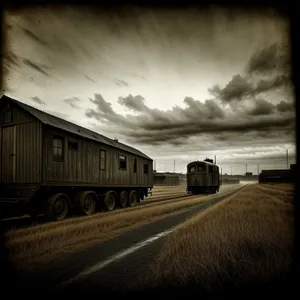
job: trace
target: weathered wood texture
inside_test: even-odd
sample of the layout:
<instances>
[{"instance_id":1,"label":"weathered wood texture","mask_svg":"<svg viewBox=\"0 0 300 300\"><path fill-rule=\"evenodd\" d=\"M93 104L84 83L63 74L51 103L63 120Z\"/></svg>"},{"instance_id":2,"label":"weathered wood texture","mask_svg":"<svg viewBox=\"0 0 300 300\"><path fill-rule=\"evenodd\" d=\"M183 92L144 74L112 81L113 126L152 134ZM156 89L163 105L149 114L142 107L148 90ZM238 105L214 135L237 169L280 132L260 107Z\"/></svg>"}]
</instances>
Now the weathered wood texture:
<instances>
[{"instance_id":1,"label":"weathered wood texture","mask_svg":"<svg viewBox=\"0 0 300 300\"><path fill-rule=\"evenodd\" d=\"M10 102L5 100L0 105L1 122L0 123L0 149L1 167L0 180L4 183L34 183L67 185L78 185L83 184L101 186L137 186L152 187L153 183L153 171L152 160L144 158L138 156L105 144L98 142L45 125L25 110ZM54 141L55 136L63 138L63 155L62 159L58 160L54 158L54 152L58 153L61 145L59 141ZM3 121L3 113L10 109L12 116L12 122ZM119 155L126 156L126 169L120 169ZM148 172L144 173L144 165L148 165ZM101 150L105 150L102 153L102 162L100 166ZM136 173L134 166L135 159L136 161Z\"/></svg>"},{"instance_id":2,"label":"weathered wood texture","mask_svg":"<svg viewBox=\"0 0 300 300\"><path fill-rule=\"evenodd\" d=\"M41 166L42 144L42 124L29 114L14 105L10 105L9 109L5 103L3 103L0 108L1 114L1 121L0 125L1 137L0 152L1 150L1 180L5 183L37 183L41 181ZM7 112L8 109L12 115L12 122L3 123L3 112Z\"/></svg>"},{"instance_id":3,"label":"weathered wood texture","mask_svg":"<svg viewBox=\"0 0 300 300\"><path fill-rule=\"evenodd\" d=\"M150 186L153 184L152 165L152 161L134 155L108 146L103 144L79 137L70 135L68 133L50 128L45 128L43 144L44 150L44 175L45 182L76 183L95 184L101 186L119 185L126 186ZM53 157L54 137L59 137L63 138L63 160L57 160ZM105 169L103 170L103 163L100 167L100 151L104 150L106 154ZM121 155L126 157L126 169L122 170L119 168L120 164L119 157ZM148 165L148 174L144 174L144 165ZM134 171L134 162L135 158L137 163L136 174ZM75 150L74 143L78 147ZM72 145L69 144L71 141Z\"/></svg>"}]
</instances>

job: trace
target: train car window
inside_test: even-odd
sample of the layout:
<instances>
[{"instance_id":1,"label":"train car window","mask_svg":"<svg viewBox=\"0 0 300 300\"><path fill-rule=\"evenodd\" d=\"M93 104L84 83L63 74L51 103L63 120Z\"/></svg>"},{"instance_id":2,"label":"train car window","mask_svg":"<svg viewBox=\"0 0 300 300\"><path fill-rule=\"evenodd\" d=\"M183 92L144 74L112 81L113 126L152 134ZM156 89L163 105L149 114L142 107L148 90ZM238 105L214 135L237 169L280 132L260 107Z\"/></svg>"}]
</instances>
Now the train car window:
<instances>
[{"instance_id":1,"label":"train car window","mask_svg":"<svg viewBox=\"0 0 300 300\"><path fill-rule=\"evenodd\" d=\"M191 166L189 170L189 172L192 172L190 173L195 172L196 172L196 167L195 166Z\"/></svg>"},{"instance_id":2,"label":"train car window","mask_svg":"<svg viewBox=\"0 0 300 300\"><path fill-rule=\"evenodd\" d=\"M100 150L100 170L105 170L106 168L106 150Z\"/></svg>"},{"instance_id":3,"label":"train car window","mask_svg":"<svg viewBox=\"0 0 300 300\"><path fill-rule=\"evenodd\" d=\"M13 116L11 108L8 106L3 110L2 117L2 122L3 124L12 123L13 121Z\"/></svg>"},{"instance_id":4,"label":"train car window","mask_svg":"<svg viewBox=\"0 0 300 300\"><path fill-rule=\"evenodd\" d=\"M148 174L148 164L144 164L144 174Z\"/></svg>"},{"instance_id":5,"label":"train car window","mask_svg":"<svg viewBox=\"0 0 300 300\"><path fill-rule=\"evenodd\" d=\"M198 169L197 172L204 172L205 170L204 166L200 165L198 165Z\"/></svg>"},{"instance_id":6,"label":"train car window","mask_svg":"<svg viewBox=\"0 0 300 300\"><path fill-rule=\"evenodd\" d=\"M77 142L73 142L69 141L68 144L68 149L72 151L77 151L78 149L78 143Z\"/></svg>"},{"instance_id":7,"label":"train car window","mask_svg":"<svg viewBox=\"0 0 300 300\"><path fill-rule=\"evenodd\" d=\"M53 139L53 160L58 161L63 161L64 155L64 138L59 136L54 136Z\"/></svg>"},{"instance_id":8,"label":"train car window","mask_svg":"<svg viewBox=\"0 0 300 300\"><path fill-rule=\"evenodd\" d=\"M124 170L128 169L127 168L127 165L126 156L120 155L119 156L119 169Z\"/></svg>"},{"instance_id":9,"label":"train car window","mask_svg":"<svg viewBox=\"0 0 300 300\"><path fill-rule=\"evenodd\" d=\"M137 173L137 159L134 159L134 173Z\"/></svg>"}]
</instances>

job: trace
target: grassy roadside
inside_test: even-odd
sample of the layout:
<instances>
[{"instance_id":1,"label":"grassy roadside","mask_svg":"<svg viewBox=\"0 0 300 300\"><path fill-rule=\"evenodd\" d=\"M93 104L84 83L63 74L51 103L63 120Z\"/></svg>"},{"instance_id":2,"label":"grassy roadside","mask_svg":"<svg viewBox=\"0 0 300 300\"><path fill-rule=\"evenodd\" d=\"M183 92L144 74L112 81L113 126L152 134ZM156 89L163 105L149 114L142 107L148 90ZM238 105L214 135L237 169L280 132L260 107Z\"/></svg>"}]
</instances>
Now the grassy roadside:
<instances>
[{"instance_id":1,"label":"grassy roadside","mask_svg":"<svg viewBox=\"0 0 300 300\"><path fill-rule=\"evenodd\" d=\"M12 230L8 232L6 236L7 240L6 245L9 248L10 258L14 264L21 268L34 268L68 254L82 250L96 243L99 243L110 239L121 233L165 217L183 208L207 201L215 196L212 195L208 196L192 196L181 201L171 202L160 205L146 206L142 206L138 208L94 215L86 217L70 219L64 221L45 224L29 228Z\"/></svg>"},{"instance_id":2,"label":"grassy roadside","mask_svg":"<svg viewBox=\"0 0 300 300\"><path fill-rule=\"evenodd\" d=\"M248 186L238 194L225 200L190 219L181 225L167 237L161 251L145 276L140 278L138 286L133 289L177 287L194 288L204 291L223 289L232 290L249 288L251 292L263 284L277 283L277 287L284 286L291 262L291 253L293 245L294 221L294 209L293 205L294 195L292 185L271 186L254 184Z\"/></svg>"}]
</instances>

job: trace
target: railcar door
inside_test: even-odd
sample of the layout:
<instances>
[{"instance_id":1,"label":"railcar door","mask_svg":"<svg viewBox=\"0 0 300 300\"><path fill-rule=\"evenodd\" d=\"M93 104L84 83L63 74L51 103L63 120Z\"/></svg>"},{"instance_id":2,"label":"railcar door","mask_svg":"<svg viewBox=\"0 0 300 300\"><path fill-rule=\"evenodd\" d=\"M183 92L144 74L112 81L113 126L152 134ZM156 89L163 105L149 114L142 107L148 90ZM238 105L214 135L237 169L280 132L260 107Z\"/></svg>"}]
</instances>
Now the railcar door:
<instances>
[{"instance_id":1,"label":"railcar door","mask_svg":"<svg viewBox=\"0 0 300 300\"><path fill-rule=\"evenodd\" d=\"M134 157L133 160L133 167L132 182L133 185L137 185L138 183L138 165L137 158Z\"/></svg>"},{"instance_id":2,"label":"railcar door","mask_svg":"<svg viewBox=\"0 0 300 300\"><path fill-rule=\"evenodd\" d=\"M2 127L1 142L1 178L3 183L14 183L15 181L16 156L16 126L8 126L6 127Z\"/></svg>"}]
</instances>

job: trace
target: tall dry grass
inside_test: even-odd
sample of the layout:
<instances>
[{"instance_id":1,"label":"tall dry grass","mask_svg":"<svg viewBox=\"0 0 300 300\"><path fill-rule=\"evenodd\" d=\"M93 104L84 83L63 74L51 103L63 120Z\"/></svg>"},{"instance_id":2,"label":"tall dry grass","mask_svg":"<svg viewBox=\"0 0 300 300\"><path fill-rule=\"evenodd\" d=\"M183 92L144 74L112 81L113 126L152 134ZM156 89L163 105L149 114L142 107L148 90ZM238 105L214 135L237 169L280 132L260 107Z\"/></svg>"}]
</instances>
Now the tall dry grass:
<instances>
[{"instance_id":1,"label":"tall dry grass","mask_svg":"<svg viewBox=\"0 0 300 300\"><path fill-rule=\"evenodd\" d=\"M53 222L27 228L12 230L6 233L6 243L11 261L20 268L34 268L50 262L54 260L81 250L104 241L111 239L122 233L165 217L178 211L183 208L195 205L199 203L207 201L216 195L210 195L208 196L192 196L179 200L171 200L162 202L155 204L144 205L113 212L101 213L84 217L68 219L58 222Z\"/></svg>"},{"instance_id":2,"label":"tall dry grass","mask_svg":"<svg viewBox=\"0 0 300 300\"><path fill-rule=\"evenodd\" d=\"M278 185L273 189L272 185L262 185L254 184L246 187L238 196L234 196L197 215L181 225L167 237L159 254L150 267L146 275L140 279L137 286L130 286L134 289L146 288L185 287L195 288L206 291L229 288L228 290L248 287L251 291L255 288L275 282L280 286L284 281L289 273L289 269L292 260L291 255L293 244L294 223L293 188L289 185Z\"/></svg>"}]
</instances>

